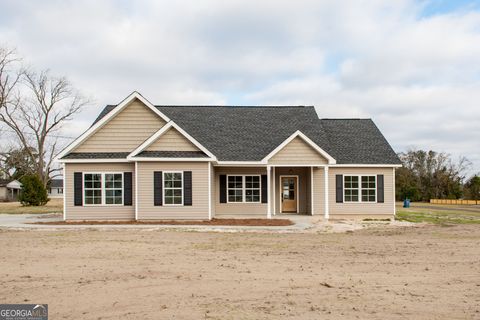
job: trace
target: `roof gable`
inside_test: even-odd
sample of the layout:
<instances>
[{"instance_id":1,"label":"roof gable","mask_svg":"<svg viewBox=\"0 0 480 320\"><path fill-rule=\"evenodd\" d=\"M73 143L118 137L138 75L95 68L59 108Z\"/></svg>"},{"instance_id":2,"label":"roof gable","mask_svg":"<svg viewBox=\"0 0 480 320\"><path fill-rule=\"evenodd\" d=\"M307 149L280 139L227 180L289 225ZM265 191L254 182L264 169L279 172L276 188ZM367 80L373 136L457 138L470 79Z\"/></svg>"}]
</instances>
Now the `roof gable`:
<instances>
[{"instance_id":1,"label":"roof gable","mask_svg":"<svg viewBox=\"0 0 480 320\"><path fill-rule=\"evenodd\" d=\"M295 134L293 139L290 138L278 147L268 156L264 160L271 164L322 164L335 163L335 160L323 151L318 150L319 147L311 144L304 140L299 134Z\"/></svg>"},{"instance_id":2,"label":"roof gable","mask_svg":"<svg viewBox=\"0 0 480 320\"><path fill-rule=\"evenodd\" d=\"M183 152L203 152L208 158L212 160L216 160L215 154L213 154L188 133L181 128L173 121L169 121L168 123L146 140L139 146L128 155L127 158L128 160L132 160L140 158L141 153L145 154L145 152L154 152L173 151L182 153ZM165 135L167 135L167 142L172 136L167 133L173 129L173 135L177 141L182 141L183 148L187 148L187 145L190 150L147 150L150 146L160 139ZM188 146L185 142L186 139L191 144L198 149L192 150L191 146ZM162 144L162 148L169 147L174 147L170 140L167 146L163 145ZM180 137L183 140L179 140ZM157 145L158 148L161 145Z\"/></svg>"},{"instance_id":3,"label":"roof gable","mask_svg":"<svg viewBox=\"0 0 480 320\"><path fill-rule=\"evenodd\" d=\"M133 92L119 104L101 117L97 118L93 125L72 143L63 150L57 157L58 160L72 151L79 153L92 152L102 152L106 149L110 152L130 152L137 146L167 122L171 120L163 114L142 96L137 92Z\"/></svg>"},{"instance_id":4,"label":"roof gable","mask_svg":"<svg viewBox=\"0 0 480 320\"><path fill-rule=\"evenodd\" d=\"M145 151L199 151L201 150L197 147L176 129L172 127L159 137L146 148Z\"/></svg>"}]
</instances>

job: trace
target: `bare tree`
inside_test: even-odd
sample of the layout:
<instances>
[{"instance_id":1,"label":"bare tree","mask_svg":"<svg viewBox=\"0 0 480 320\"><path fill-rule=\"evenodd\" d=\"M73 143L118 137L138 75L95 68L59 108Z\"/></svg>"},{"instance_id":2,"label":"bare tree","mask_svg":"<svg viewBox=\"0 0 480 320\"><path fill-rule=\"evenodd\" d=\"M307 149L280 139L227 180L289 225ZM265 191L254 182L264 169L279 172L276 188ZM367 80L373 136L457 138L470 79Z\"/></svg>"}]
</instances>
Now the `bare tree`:
<instances>
[{"instance_id":1,"label":"bare tree","mask_svg":"<svg viewBox=\"0 0 480 320\"><path fill-rule=\"evenodd\" d=\"M39 73L21 68L20 60L14 51L0 48L0 122L7 126L10 130L14 132L21 146L35 162L35 170L46 187L50 177L60 169L54 168L53 161L58 152L58 141L54 133L59 130L64 122L71 119L78 111L90 101L79 93L65 77L57 77L51 76L48 70Z\"/></svg>"}]
</instances>

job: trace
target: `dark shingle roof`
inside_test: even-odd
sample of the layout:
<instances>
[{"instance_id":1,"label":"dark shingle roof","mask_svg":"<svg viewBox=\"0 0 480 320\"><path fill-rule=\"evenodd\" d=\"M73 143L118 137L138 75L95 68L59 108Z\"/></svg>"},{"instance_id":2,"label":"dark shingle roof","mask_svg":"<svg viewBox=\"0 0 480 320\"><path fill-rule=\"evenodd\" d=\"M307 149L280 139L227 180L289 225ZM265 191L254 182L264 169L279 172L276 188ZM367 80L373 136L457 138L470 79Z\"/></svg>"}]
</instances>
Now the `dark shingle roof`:
<instances>
[{"instance_id":1,"label":"dark shingle roof","mask_svg":"<svg viewBox=\"0 0 480 320\"><path fill-rule=\"evenodd\" d=\"M206 158L208 157L204 152L200 151L142 151L136 156L139 157L143 157L164 158Z\"/></svg>"},{"instance_id":2,"label":"dark shingle roof","mask_svg":"<svg viewBox=\"0 0 480 320\"><path fill-rule=\"evenodd\" d=\"M122 159L126 158L129 154L129 152L84 152L80 153L72 152L62 158L63 159Z\"/></svg>"},{"instance_id":3,"label":"dark shingle roof","mask_svg":"<svg viewBox=\"0 0 480 320\"><path fill-rule=\"evenodd\" d=\"M4 187L5 186L12 181L10 180L4 179L0 179L0 187Z\"/></svg>"},{"instance_id":4,"label":"dark shingle roof","mask_svg":"<svg viewBox=\"0 0 480 320\"><path fill-rule=\"evenodd\" d=\"M155 106L159 110L185 130L211 152L221 161L257 161L261 160L297 130L301 131L335 159L338 164L401 164L394 151L371 119L319 119L313 106ZM108 104L102 111L94 123L98 121L116 107Z\"/></svg>"}]
</instances>

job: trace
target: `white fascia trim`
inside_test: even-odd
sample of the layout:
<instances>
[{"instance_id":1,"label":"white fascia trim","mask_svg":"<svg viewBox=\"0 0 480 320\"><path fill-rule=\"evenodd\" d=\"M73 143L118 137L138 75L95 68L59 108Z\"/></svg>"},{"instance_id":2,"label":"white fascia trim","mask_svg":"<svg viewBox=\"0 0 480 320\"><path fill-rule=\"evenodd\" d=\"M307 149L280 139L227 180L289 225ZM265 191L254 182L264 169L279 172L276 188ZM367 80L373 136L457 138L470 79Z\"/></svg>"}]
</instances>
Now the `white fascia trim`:
<instances>
[{"instance_id":1,"label":"white fascia trim","mask_svg":"<svg viewBox=\"0 0 480 320\"><path fill-rule=\"evenodd\" d=\"M171 120L161 112L151 103L140 94L136 91L135 91L124 99L110 112L94 125L89 128L69 145L58 154L55 160L58 161L84 141L102 127L120 112L131 102L135 99L139 100L143 103L156 114L161 117L164 121L168 122Z\"/></svg>"},{"instance_id":2,"label":"white fascia trim","mask_svg":"<svg viewBox=\"0 0 480 320\"><path fill-rule=\"evenodd\" d=\"M260 161L217 161L215 165L214 163L214 166L253 166L266 167L266 164Z\"/></svg>"},{"instance_id":3,"label":"white fascia trim","mask_svg":"<svg viewBox=\"0 0 480 320\"><path fill-rule=\"evenodd\" d=\"M281 150L296 137L300 137L303 140L313 148L324 157L328 160L328 164L335 164L336 160L309 138L304 134L300 131L298 130L295 132L270 153L261 161L264 163L268 163L268 160Z\"/></svg>"},{"instance_id":4,"label":"white fascia trim","mask_svg":"<svg viewBox=\"0 0 480 320\"><path fill-rule=\"evenodd\" d=\"M138 154L150 146L154 142L158 139L170 129L173 128L179 132L193 144L203 152L212 160L216 160L216 157L207 149L180 127L174 121L170 120L168 123L155 133L127 156L127 159L132 160Z\"/></svg>"},{"instance_id":5,"label":"white fascia trim","mask_svg":"<svg viewBox=\"0 0 480 320\"><path fill-rule=\"evenodd\" d=\"M129 160L125 159L61 159L57 161L61 163L126 163L130 162Z\"/></svg>"},{"instance_id":6,"label":"white fascia trim","mask_svg":"<svg viewBox=\"0 0 480 320\"><path fill-rule=\"evenodd\" d=\"M128 160L142 162L195 162L209 162L214 161L214 159L206 158L168 158L162 157L164 158L144 157L133 157Z\"/></svg>"},{"instance_id":7,"label":"white fascia trim","mask_svg":"<svg viewBox=\"0 0 480 320\"><path fill-rule=\"evenodd\" d=\"M382 168L389 167L398 168L403 166L400 164L336 164L334 165L330 165L330 167L351 167L353 168L358 167L377 168L384 167Z\"/></svg>"}]
</instances>

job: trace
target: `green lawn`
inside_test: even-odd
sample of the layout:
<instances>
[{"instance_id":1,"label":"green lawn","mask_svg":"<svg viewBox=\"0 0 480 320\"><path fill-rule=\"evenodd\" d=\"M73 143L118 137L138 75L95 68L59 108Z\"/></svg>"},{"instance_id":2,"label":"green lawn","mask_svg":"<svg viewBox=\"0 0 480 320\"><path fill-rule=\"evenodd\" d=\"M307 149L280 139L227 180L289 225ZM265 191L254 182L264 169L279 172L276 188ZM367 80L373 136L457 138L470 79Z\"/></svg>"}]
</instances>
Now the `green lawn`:
<instances>
[{"instance_id":1,"label":"green lawn","mask_svg":"<svg viewBox=\"0 0 480 320\"><path fill-rule=\"evenodd\" d=\"M44 206L40 206L36 207L30 206L23 206L18 202L10 202L0 203L0 214L33 214L56 213L63 213L63 199L52 199Z\"/></svg>"},{"instance_id":2,"label":"green lawn","mask_svg":"<svg viewBox=\"0 0 480 320\"><path fill-rule=\"evenodd\" d=\"M480 224L480 206L476 205L469 205L471 206L464 205L460 206L454 205L434 205L427 203L412 203L410 208L403 208L401 203L397 203L397 213L396 218L397 220L413 222L424 222L443 225L456 224Z\"/></svg>"}]
</instances>

